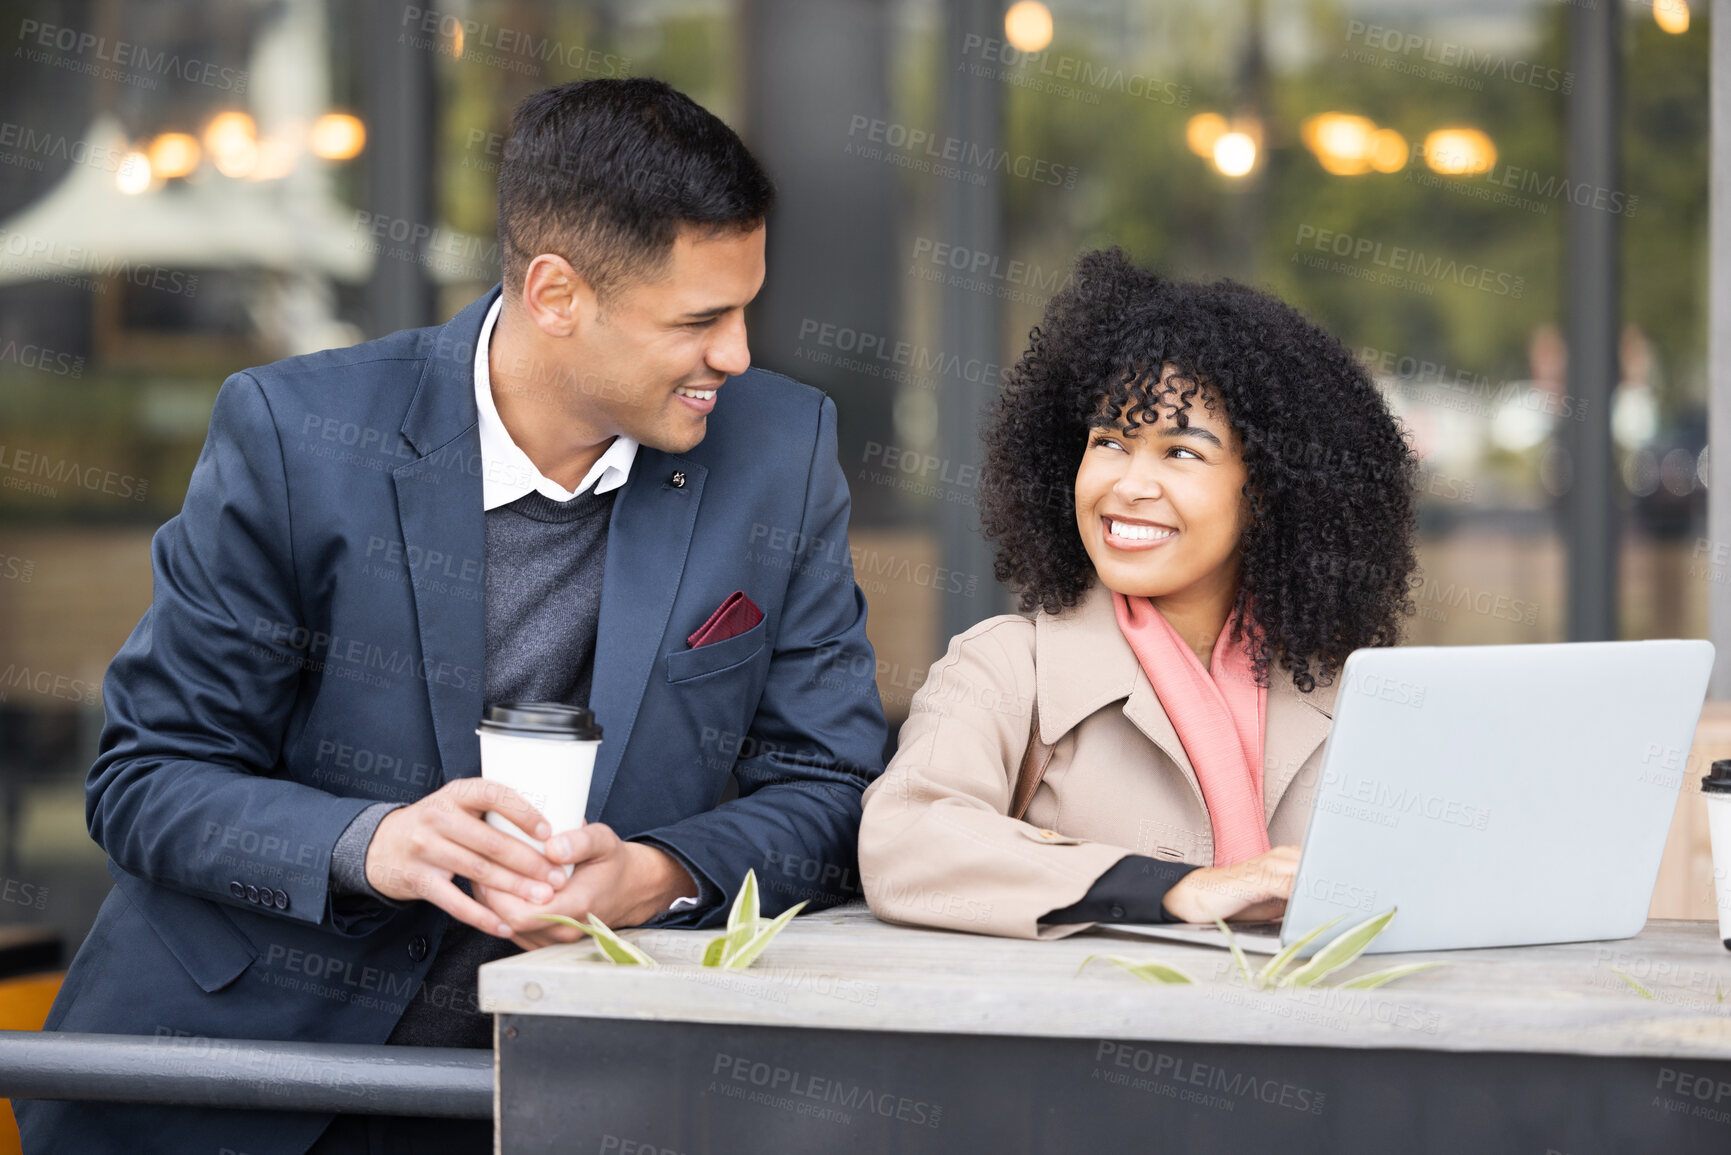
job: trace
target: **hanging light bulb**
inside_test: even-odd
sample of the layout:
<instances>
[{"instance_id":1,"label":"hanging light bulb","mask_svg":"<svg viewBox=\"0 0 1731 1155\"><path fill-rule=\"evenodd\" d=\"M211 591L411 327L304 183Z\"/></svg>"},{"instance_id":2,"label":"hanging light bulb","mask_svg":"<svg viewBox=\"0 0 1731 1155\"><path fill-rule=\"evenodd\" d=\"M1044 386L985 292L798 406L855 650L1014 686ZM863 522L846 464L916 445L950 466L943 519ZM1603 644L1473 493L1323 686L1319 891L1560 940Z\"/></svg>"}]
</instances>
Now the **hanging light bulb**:
<instances>
[{"instance_id":1,"label":"hanging light bulb","mask_svg":"<svg viewBox=\"0 0 1731 1155\"><path fill-rule=\"evenodd\" d=\"M1655 22L1665 32L1676 35L1684 34L1690 26L1690 11L1686 0L1653 0L1653 11Z\"/></svg>"},{"instance_id":2,"label":"hanging light bulb","mask_svg":"<svg viewBox=\"0 0 1731 1155\"><path fill-rule=\"evenodd\" d=\"M1378 127L1369 118L1358 115L1336 112L1326 112L1306 119L1301 125L1301 139L1326 172L1336 175L1361 175L1371 170L1370 158L1372 142Z\"/></svg>"},{"instance_id":3,"label":"hanging light bulb","mask_svg":"<svg viewBox=\"0 0 1731 1155\"><path fill-rule=\"evenodd\" d=\"M1384 128L1373 133L1369 141L1369 164L1379 173L1389 174L1400 171L1406 166L1409 153L1407 142L1396 130Z\"/></svg>"},{"instance_id":4,"label":"hanging light bulb","mask_svg":"<svg viewBox=\"0 0 1731 1155\"><path fill-rule=\"evenodd\" d=\"M201 154L199 142L189 134L175 132L158 135L146 149L150 168L154 175L166 180L188 176L197 168Z\"/></svg>"},{"instance_id":5,"label":"hanging light bulb","mask_svg":"<svg viewBox=\"0 0 1731 1155\"><path fill-rule=\"evenodd\" d=\"M1010 45L1021 52L1030 53L1042 51L1052 42L1054 30L1053 16L1047 6L1037 0L1020 0L1009 8L1005 15L1005 35Z\"/></svg>"},{"instance_id":6,"label":"hanging light bulb","mask_svg":"<svg viewBox=\"0 0 1731 1155\"><path fill-rule=\"evenodd\" d=\"M1186 142L1191 151L1204 158L1213 158L1216 142L1230 130L1225 118L1216 112L1204 112L1191 117L1186 126Z\"/></svg>"},{"instance_id":7,"label":"hanging light bulb","mask_svg":"<svg viewBox=\"0 0 1731 1155\"><path fill-rule=\"evenodd\" d=\"M1213 152L1214 163L1222 174L1235 178L1245 176L1254 168L1257 156L1257 146L1252 136L1242 131L1228 131L1216 141Z\"/></svg>"},{"instance_id":8,"label":"hanging light bulb","mask_svg":"<svg viewBox=\"0 0 1731 1155\"><path fill-rule=\"evenodd\" d=\"M127 153L116 174L117 187L122 194L130 196L142 194L152 186L153 176L149 159L146 153L134 150Z\"/></svg>"},{"instance_id":9,"label":"hanging light bulb","mask_svg":"<svg viewBox=\"0 0 1731 1155\"><path fill-rule=\"evenodd\" d=\"M1491 139L1480 129L1468 127L1451 127L1433 131L1426 136L1423 148L1426 163L1432 170L1444 175L1476 175L1489 171L1496 163L1497 151Z\"/></svg>"},{"instance_id":10,"label":"hanging light bulb","mask_svg":"<svg viewBox=\"0 0 1731 1155\"><path fill-rule=\"evenodd\" d=\"M223 175L234 178L247 176L257 163L259 155L256 127L252 117L244 112L231 110L218 114L207 126L204 135L204 145L214 164Z\"/></svg>"},{"instance_id":11,"label":"hanging light bulb","mask_svg":"<svg viewBox=\"0 0 1731 1155\"><path fill-rule=\"evenodd\" d=\"M365 126L360 119L350 114L332 112L319 117L313 124L310 137L310 148L314 155L326 160L348 160L358 155L364 147L366 139Z\"/></svg>"}]
</instances>

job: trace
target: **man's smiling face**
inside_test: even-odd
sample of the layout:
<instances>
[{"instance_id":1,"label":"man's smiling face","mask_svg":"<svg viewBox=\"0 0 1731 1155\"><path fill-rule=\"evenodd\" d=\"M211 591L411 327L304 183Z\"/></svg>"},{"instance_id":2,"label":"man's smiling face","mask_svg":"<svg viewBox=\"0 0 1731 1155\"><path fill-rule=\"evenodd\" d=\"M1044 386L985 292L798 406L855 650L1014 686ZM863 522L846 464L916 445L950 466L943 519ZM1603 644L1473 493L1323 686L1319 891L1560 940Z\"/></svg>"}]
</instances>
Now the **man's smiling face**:
<instances>
[{"instance_id":1,"label":"man's smiling face","mask_svg":"<svg viewBox=\"0 0 1731 1155\"><path fill-rule=\"evenodd\" d=\"M765 228L717 233L689 226L681 229L663 268L649 279L623 284L603 301L591 323L584 325L568 371L577 384L586 413L600 433L625 435L648 447L672 453L685 453L701 442L724 379L746 372L750 364L744 317L745 306L758 294L765 277Z\"/></svg>"}]
</instances>

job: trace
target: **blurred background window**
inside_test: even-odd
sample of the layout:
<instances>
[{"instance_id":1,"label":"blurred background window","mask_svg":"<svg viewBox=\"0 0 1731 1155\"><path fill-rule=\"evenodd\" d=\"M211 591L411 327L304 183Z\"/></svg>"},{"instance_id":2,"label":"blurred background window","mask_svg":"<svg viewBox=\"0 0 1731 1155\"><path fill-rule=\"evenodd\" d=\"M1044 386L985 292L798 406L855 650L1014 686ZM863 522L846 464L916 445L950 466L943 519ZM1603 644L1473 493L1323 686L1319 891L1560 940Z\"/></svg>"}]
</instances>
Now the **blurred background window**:
<instances>
[{"instance_id":1,"label":"blurred background window","mask_svg":"<svg viewBox=\"0 0 1731 1155\"><path fill-rule=\"evenodd\" d=\"M1342 337L1371 369L1422 455L1420 564L1409 641L1430 644L1559 641L1569 632L1562 506L1576 481L1575 430L1610 421L1617 489L1601 514L1618 534L1621 637L1704 636L1708 585L1727 578L1696 545L1705 533L1708 32L1704 4L1608 0L1621 18L1621 169L1613 188L1572 179L1564 128L1577 81L1567 49L1574 6L1537 0L1366 0L849 0L453 0L440 6L325 0L3 0L0 27L11 47L0 83L0 586L0 921L52 924L76 947L110 883L84 827L82 781L98 742L104 667L150 602L150 534L179 508L220 382L248 365L445 320L498 278L493 191L511 107L531 91L575 79L635 75L663 77L737 127L781 185L766 287L750 314L754 362L824 388L839 405L842 465L854 490L854 567L868 599L883 704L895 725L951 633L1010 606L977 533L979 417L1080 250L1115 243L1173 276L1235 278L1270 288ZM1621 256L1617 384L1608 414L1572 392L1565 346L1566 218L1572 205L1615 217Z\"/></svg>"}]
</instances>

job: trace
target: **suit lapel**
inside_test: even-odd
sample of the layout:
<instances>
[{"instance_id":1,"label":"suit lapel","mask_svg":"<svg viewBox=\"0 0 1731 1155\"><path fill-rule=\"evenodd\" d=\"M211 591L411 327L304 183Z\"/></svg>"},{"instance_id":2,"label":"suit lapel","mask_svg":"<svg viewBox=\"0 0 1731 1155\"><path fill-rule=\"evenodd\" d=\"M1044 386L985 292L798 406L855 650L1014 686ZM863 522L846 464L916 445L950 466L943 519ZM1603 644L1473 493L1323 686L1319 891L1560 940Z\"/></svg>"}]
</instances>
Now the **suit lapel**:
<instances>
[{"instance_id":1,"label":"suit lapel","mask_svg":"<svg viewBox=\"0 0 1731 1155\"><path fill-rule=\"evenodd\" d=\"M641 702L662 655L662 645L684 569L707 471L703 465L642 446L633 464L629 479L617 496L610 520L590 704L603 730L586 817L598 821L631 737ZM683 474L683 485L675 486L671 480L676 470Z\"/></svg>"},{"instance_id":2,"label":"suit lapel","mask_svg":"<svg viewBox=\"0 0 1731 1155\"><path fill-rule=\"evenodd\" d=\"M498 288L467 306L445 326L423 332L418 348L428 354L421 380L405 414L401 434L421 457L392 471L399 519L410 574L433 570L434 557L480 563L484 581L485 531L477 409L474 394L473 357L481 325ZM426 684L444 780L479 774L479 744L474 732L480 719L484 696L485 598L455 597L435 592L435 583L411 583L423 662L413 672Z\"/></svg>"},{"instance_id":3,"label":"suit lapel","mask_svg":"<svg viewBox=\"0 0 1731 1155\"><path fill-rule=\"evenodd\" d=\"M480 773L478 740L473 732L481 717L484 690L485 598L456 597L433 591L437 583L412 583L424 666L415 671L426 683L445 781ZM406 559L450 558L457 562L486 558L482 486L479 473L447 462L479 459L478 431L474 427L440 451L393 471ZM411 574L420 568L411 561Z\"/></svg>"}]
</instances>

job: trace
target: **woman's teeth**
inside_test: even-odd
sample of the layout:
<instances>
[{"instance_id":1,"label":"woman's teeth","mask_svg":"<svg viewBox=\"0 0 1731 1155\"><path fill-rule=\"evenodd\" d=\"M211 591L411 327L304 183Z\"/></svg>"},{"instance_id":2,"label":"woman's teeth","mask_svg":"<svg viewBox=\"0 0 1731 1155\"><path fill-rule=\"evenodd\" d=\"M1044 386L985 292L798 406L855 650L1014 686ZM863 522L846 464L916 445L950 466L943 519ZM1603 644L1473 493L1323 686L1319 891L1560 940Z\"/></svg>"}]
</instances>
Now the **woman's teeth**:
<instances>
[{"instance_id":1,"label":"woman's teeth","mask_svg":"<svg viewBox=\"0 0 1731 1155\"><path fill-rule=\"evenodd\" d=\"M1158 540L1174 535L1176 530L1164 527L1130 524L1107 519L1108 531L1119 538L1130 540Z\"/></svg>"}]
</instances>

